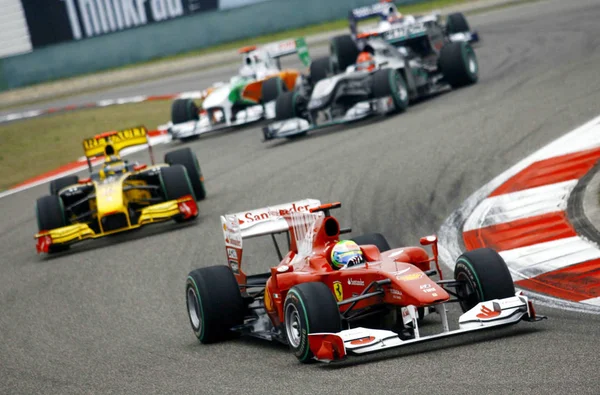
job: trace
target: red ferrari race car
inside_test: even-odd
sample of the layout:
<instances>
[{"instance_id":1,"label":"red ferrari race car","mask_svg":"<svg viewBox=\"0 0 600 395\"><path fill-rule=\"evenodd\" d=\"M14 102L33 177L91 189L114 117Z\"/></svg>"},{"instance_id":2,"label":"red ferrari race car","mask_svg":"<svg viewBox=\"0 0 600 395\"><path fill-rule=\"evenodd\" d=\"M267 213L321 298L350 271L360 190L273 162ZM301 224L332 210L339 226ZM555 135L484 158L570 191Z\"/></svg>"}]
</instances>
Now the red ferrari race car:
<instances>
[{"instance_id":1,"label":"red ferrari race car","mask_svg":"<svg viewBox=\"0 0 600 395\"><path fill-rule=\"evenodd\" d=\"M480 249L467 252L458 258L453 279L445 279L438 264L437 239L434 235L420 238L420 245L431 247L432 256L423 247L408 247L391 249L382 234L368 234L341 241L339 236L351 230L342 228L329 211L342 205L338 203L321 205L318 200L306 199L301 201L221 217L223 228L228 266L223 265L200 268L189 273L186 284L186 296L189 319L194 333L201 343L218 342L239 333L287 343L300 362L341 360L350 355L359 355L463 333L545 318L536 314L531 301L520 292L516 293L511 276L503 259L492 249ZM249 238L268 235L273 239L280 263L265 274L247 275L242 268L243 241ZM442 324L435 334L420 334L421 319L428 314L438 314ZM462 309L457 329L451 329L445 304L458 301ZM283 257L276 236L279 232L287 235L288 251Z\"/></svg>"}]
</instances>

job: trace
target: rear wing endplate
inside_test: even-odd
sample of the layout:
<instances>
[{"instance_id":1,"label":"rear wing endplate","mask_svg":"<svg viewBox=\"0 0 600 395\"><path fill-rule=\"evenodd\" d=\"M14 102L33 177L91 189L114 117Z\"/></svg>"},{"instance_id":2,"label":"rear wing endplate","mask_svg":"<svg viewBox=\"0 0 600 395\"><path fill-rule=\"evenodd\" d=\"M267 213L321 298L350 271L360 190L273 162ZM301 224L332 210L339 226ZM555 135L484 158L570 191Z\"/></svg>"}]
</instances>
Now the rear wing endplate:
<instances>
[{"instance_id":1,"label":"rear wing endplate","mask_svg":"<svg viewBox=\"0 0 600 395\"><path fill-rule=\"evenodd\" d=\"M275 59L297 53L299 58L306 67L310 66L311 60L305 38L301 37L295 39L285 40L267 44L262 48L267 52L269 56Z\"/></svg>"}]
</instances>

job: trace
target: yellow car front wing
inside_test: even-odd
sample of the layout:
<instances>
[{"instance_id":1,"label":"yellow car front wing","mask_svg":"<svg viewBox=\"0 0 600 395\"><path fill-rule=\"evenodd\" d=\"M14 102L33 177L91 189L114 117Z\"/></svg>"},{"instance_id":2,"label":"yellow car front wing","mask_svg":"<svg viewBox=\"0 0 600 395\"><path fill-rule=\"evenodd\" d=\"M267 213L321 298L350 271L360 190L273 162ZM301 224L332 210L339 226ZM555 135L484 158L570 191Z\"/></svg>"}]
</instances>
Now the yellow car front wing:
<instances>
[{"instance_id":1,"label":"yellow car front wing","mask_svg":"<svg viewBox=\"0 0 600 395\"><path fill-rule=\"evenodd\" d=\"M103 237L108 235L138 228L148 224L161 222L172 219L173 217L182 215L184 220L195 218L198 214L198 208L196 202L193 197L188 195L181 198L149 206L141 210L139 219L136 224L126 227L111 231L95 233L86 223L80 223L66 226L50 230L43 230L35 235L37 253L49 253L51 246L65 245L88 239L93 239Z\"/></svg>"}]
</instances>

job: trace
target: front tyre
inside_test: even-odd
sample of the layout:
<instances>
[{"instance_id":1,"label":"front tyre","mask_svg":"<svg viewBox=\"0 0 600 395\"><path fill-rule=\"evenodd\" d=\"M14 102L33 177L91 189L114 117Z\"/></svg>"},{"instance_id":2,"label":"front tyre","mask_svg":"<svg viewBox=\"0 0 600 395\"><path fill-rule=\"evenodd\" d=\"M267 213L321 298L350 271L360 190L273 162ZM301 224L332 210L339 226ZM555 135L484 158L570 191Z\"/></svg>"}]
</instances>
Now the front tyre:
<instances>
[{"instance_id":1,"label":"front tyre","mask_svg":"<svg viewBox=\"0 0 600 395\"><path fill-rule=\"evenodd\" d=\"M243 324L245 315L245 304L241 295L238 284L229 266L213 266L197 269L189 273L186 283L186 303L188 315L193 332L200 342L204 344L217 342L233 336L232 327Z\"/></svg>"},{"instance_id":2,"label":"front tyre","mask_svg":"<svg viewBox=\"0 0 600 395\"><path fill-rule=\"evenodd\" d=\"M263 103L267 103L276 100L282 93L287 91L287 88L283 80L278 76L266 80L262 83L261 88L261 98Z\"/></svg>"},{"instance_id":3,"label":"front tyre","mask_svg":"<svg viewBox=\"0 0 600 395\"><path fill-rule=\"evenodd\" d=\"M316 282L298 284L289 290L284 303L284 323L286 338L291 350L301 363L307 363L312 362L314 356L310 349L308 334L313 333L336 333L342 330L339 308L330 289L324 283Z\"/></svg>"},{"instance_id":4,"label":"front tyre","mask_svg":"<svg viewBox=\"0 0 600 395\"><path fill-rule=\"evenodd\" d=\"M409 98L408 91L405 80L398 70L390 69L382 69L373 73L371 82L372 94L375 99L391 97L393 101L393 106L392 113L405 111L409 103Z\"/></svg>"},{"instance_id":5,"label":"front tyre","mask_svg":"<svg viewBox=\"0 0 600 395\"><path fill-rule=\"evenodd\" d=\"M461 307L464 313L469 310L481 302L496 299L500 299L515 296L515 290L512 278L505 261L495 250L488 248L482 248L466 252L457 259L454 274L455 280L462 282L464 286L457 288Z\"/></svg>"},{"instance_id":6,"label":"front tyre","mask_svg":"<svg viewBox=\"0 0 600 395\"><path fill-rule=\"evenodd\" d=\"M78 183L78 176L74 175L68 175L70 176L65 176L51 181L49 187L51 195L57 195L60 190L64 188Z\"/></svg>"},{"instance_id":7,"label":"front tyre","mask_svg":"<svg viewBox=\"0 0 600 395\"><path fill-rule=\"evenodd\" d=\"M292 92L285 92L280 95L277 99L275 105L275 118L277 121L281 121L294 118L301 117L305 107L306 107L306 100L297 90Z\"/></svg>"},{"instance_id":8,"label":"front tyre","mask_svg":"<svg viewBox=\"0 0 600 395\"><path fill-rule=\"evenodd\" d=\"M453 88L457 88L473 84L478 81L478 73L479 69L476 55L471 45L465 42L449 42L441 49L438 64L444 76L445 81L450 84Z\"/></svg>"},{"instance_id":9,"label":"front tyre","mask_svg":"<svg viewBox=\"0 0 600 395\"><path fill-rule=\"evenodd\" d=\"M201 200L205 199L206 195L206 191L204 183L204 179L196 156L189 147L179 149L165 154L164 161L171 166L178 164L184 166L186 170L190 180L196 199Z\"/></svg>"},{"instance_id":10,"label":"front tyre","mask_svg":"<svg viewBox=\"0 0 600 395\"><path fill-rule=\"evenodd\" d=\"M185 168L181 164L168 167L162 167L160 170L160 176L166 201L179 199L186 196L192 196L193 199L196 200L189 177L188 176ZM198 215L197 210L195 214L186 219L183 214L175 216L174 219L177 222L183 222L195 219Z\"/></svg>"},{"instance_id":11,"label":"front tyre","mask_svg":"<svg viewBox=\"0 0 600 395\"><path fill-rule=\"evenodd\" d=\"M198 108L192 99L177 99L172 102L171 115L172 123L175 124L183 123L194 120L196 121L199 120Z\"/></svg>"}]
</instances>

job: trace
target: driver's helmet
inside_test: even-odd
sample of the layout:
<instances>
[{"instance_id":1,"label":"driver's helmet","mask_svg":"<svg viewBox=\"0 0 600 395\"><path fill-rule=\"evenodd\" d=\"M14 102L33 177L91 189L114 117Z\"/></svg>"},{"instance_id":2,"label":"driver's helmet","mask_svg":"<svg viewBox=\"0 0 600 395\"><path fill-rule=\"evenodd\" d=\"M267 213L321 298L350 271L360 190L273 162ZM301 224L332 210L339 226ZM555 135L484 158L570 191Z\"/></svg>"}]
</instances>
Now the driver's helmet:
<instances>
[{"instance_id":1,"label":"driver's helmet","mask_svg":"<svg viewBox=\"0 0 600 395\"><path fill-rule=\"evenodd\" d=\"M373 71L375 68L375 62L373 57L370 52L362 51L358 56L356 63L356 69L360 71Z\"/></svg>"},{"instance_id":2,"label":"driver's helmet","mask_svg":"<svg viewBox=\"0 0 600 395\"><path fill-rule=\"evenodd\" d=\"M126 173L127 170L125 161L122 160L119 156L115 155L110 155L105 158L105 163L103 167L102 172L105 177L117 175Z\"/></svg>"},{"instance_id":3,"label":"driver's helmet","mask_svg":"<svg viewBox=\"0 0 600 395\"><path fill-rule=\"evenodd\" d=\"M350 240L340 240L333 248L331 254L331 261L333 269L340 269L347 266L351 266L366 262L362 251L358 245L354 241Z\"/></svg>"},{"instance_id":4,"label":"driver's helmet","mask_svg":"<svg viewBox=\"0 0 600 395\"><path fill-rule=\"evenodd\" d=\"M391 23L400 21L403 17L403 15L399 12L394 4L390 4L390 5L384 13L386 17L387 21Z\"/></svg>"}]
</instances>

